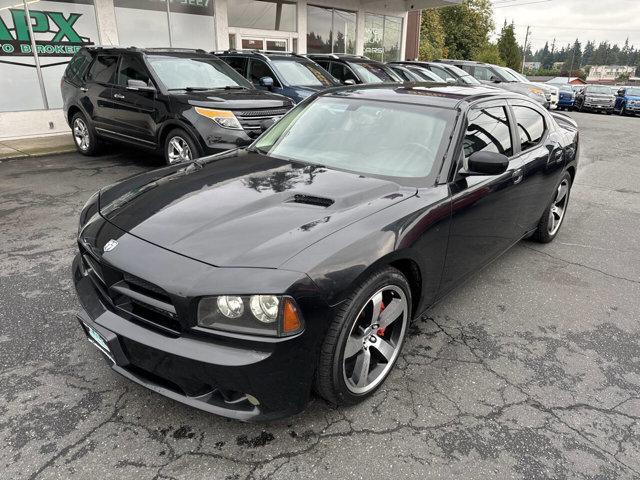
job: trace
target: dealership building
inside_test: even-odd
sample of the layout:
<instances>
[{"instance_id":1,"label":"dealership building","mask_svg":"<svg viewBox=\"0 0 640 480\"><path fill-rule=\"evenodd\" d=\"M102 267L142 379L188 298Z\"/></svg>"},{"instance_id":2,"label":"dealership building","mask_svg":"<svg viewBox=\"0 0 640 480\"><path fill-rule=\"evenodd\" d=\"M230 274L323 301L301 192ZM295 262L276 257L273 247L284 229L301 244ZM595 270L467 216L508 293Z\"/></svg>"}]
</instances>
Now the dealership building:
<instances>
[{"instance_id":1,"label":"dealership building","mask_svg":"<svg viewBox=\"0 0 640 480\"><path fill-rule=\"evenodd\" d=\"M417 57L419 18L417 10L456 4L461 0L344 0L340 1L226 0L104 0L0 0L0 139L61 133L68 131L61 109L60 79L67 63L75 52L84 45L110 45L149 47L197 48L209 51L230 49L262 49L303 53L352 53L383 61Z\"/></svg>"}]
</instances>

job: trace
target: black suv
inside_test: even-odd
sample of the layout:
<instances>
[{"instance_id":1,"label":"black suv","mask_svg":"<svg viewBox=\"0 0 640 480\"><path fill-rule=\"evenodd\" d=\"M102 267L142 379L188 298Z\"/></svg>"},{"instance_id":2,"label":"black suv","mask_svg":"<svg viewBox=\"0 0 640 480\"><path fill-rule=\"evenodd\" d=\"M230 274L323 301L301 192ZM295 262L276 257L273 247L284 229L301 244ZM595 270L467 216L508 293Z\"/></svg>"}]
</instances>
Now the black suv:
<instances>
[{"instance_id":1,"label":"black suv","mask_svg":"<svg viewBox=\"0 0 640 480\"><path fill-rule=\"evenodd\" d=\"M318 63L322 67L329 72L343 84L383 83L390 82L401 82L403 81L393 70L383 63L362 56L346 54L308 54L307 57Z\"/></svg>"},{"instance_id":2,"label":"black suv","mask_svg":"<svg viewBox=\"0 0 640 480\"><path fill-rule=\"evenodd\" d=\"M116 140L163 151L166 163L171 164L190 160L205 155L247 145L269 125L286 113L293 105L290 99L273 93L257 90L245 79L220 59L201 50L116 48L89 47L81 49L70 62L64 74L61 85L65 116L71 128L78 151L85 155L95 154L101 139Z\"/></svg>"},{"instance_id":3,"label":"black suv","mask_svg":"<svg viewBox=\"0 0 640 480\"><path fill-rule=\"evenodd\" d=\"M292 53L249 50L229 50L222 52L215 52L216 56L220 57L239 73L246 78L257 88L264 89L287 96L297 103L317 92L333 86L340 86L339 82L317 63L303 56Z\"/></svg>"}]
</instances>

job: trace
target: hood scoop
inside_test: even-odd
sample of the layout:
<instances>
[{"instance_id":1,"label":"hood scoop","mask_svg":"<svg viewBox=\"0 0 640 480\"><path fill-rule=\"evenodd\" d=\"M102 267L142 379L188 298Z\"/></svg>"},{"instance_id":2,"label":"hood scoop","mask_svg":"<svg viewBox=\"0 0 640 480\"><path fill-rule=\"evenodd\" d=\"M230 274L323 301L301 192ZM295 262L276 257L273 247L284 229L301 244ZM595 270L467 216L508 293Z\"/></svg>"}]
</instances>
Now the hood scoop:
<instances>
[{"instance_id":1,"label":"hood scoop","mask_svg":"<svg viewBox=\"0 0 640 480\"><path fill-rule=\"evenodd\" d=\"M325 208L329 207L335 203L332 199L324 197L302 194L295 194L292 198L288 200L288 203L294 203L310 205L323 207Z\"/></svg>"}]
</instances>

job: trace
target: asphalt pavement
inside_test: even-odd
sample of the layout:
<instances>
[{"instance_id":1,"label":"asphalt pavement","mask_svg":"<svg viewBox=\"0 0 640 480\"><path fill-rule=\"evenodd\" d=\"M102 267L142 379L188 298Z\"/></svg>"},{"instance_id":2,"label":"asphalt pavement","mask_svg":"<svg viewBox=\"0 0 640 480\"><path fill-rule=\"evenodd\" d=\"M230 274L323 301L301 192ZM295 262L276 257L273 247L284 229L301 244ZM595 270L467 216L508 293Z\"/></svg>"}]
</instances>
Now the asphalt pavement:
<instances>
[{"instance_id":1,"label":"asphalt pavement","mask_svg":"<svg viewBox=\"0 0 640 480\"><path fill-rule=\"evenodd\" d=\"M370 400L352 408L335 408L316 398L296 417L265 424L243 424L207 414L159 396L114 374L94 347L87 342L75 319L77 304L70 274L79 211L86 200L99 187L156 166L157 159L141 152L114 148L95 159L73 154L0 161L0 479L189 479L328 478L347 479L418 478L441 479L640 479L640 118L575 113L582 136L581 162L565 223L556 241L548 246L523 241L414 323L398 365L381 390Z\"/></svg>"}]
</instances>

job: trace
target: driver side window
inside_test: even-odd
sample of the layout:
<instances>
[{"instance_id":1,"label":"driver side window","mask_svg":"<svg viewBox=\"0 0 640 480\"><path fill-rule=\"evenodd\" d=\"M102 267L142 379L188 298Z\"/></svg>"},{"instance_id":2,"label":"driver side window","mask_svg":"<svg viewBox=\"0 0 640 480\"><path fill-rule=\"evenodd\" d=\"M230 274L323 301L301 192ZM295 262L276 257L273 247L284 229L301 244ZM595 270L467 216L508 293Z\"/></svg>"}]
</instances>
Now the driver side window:
<instances>
[{"instance_id":1,"label":"driver side window","mask_svg":"<svg viewBox=\"0 0 640 480\"><path fill-rule=\"evenodd\" d=\"M497 106L471 110L468 115L468 125L463 143L464 155L467 158L476 152L483 151L503 154L509 157L513 156L513 148L509 123L507 115L506 108L501 106Z\"/></svg>"}]
</instances>

